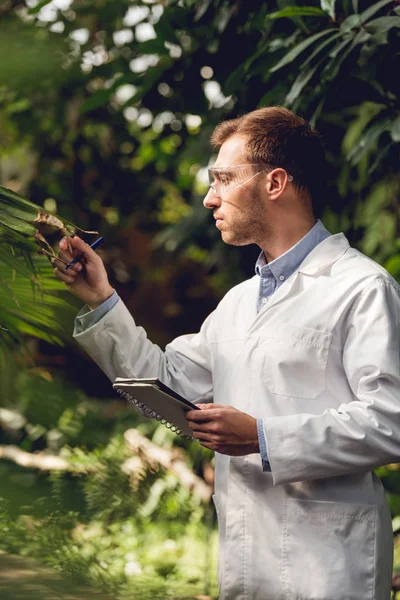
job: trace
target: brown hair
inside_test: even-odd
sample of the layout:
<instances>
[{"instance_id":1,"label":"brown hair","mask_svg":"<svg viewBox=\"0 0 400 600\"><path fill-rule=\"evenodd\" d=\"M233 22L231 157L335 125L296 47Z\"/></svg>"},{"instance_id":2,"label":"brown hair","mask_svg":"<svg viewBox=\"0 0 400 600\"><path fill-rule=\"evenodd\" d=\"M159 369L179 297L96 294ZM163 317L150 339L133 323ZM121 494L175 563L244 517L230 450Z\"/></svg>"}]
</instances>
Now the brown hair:
<instances>
[{"instance_id":1,"label":"brown hair","mask_svg":"<svg viewBox=\"0 0 400 600\"><path fill-rule=\"evenodd\" d=\"M219 147L233 135L240 134L246 136L246 158L251 163L267 164L273 167L281 167L294 177L293 185L304 199L311 199L315 215L319 212L319 204L322 199L325 177L326 164L325 155L320 134L312 128L308 122L288 109L278 106L272 106L256 110L234 119L222 122L215 129L211 137L211 142L213 146Z\"/></svg>"}]
</instances>

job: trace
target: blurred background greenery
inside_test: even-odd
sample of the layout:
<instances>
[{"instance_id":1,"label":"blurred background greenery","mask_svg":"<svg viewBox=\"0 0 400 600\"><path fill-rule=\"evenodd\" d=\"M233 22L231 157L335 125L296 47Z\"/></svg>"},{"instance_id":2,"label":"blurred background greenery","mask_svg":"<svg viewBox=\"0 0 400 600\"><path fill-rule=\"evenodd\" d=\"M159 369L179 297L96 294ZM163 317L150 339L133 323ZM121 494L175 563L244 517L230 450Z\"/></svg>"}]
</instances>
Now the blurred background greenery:
<instances>
[{"instance_id":1,"label":"blurred background greenery","mask_svg":"<svg viewBox=\"0 0 400 600\"><path fill-rule=\"evenodd\" d=\"M227 289L252 274L258 249L225 247L201 201L207 189L206 167L213 157L208 140L216 123L264 105L282 104L305 116L324 136L329 165L326 197L321 199L321 219L332 233L344 231L351 243L400 278L399 192L400 106L400 8L399 1L334 0L274 1L240 0L1 0L0 5L0 145L0 205L0 444L1 520L0 549L36 557L45 563L87 578L116 598L192 598L201 594L216 597L215 564L215 516L209 500L213 479L212 454L135 415L113 394L108 381L71 341L72 322L80 305L55 281L47 257L39 256L33 236L38 207L84 229L99 231L106 241L101 253L115 288L153 341L163 346L176 335L196 330ZM400 528L400 472L396 464L378 470L387 491L396 530ZM128 441L133 428L150 443L146 452ZM163 460L154 459L153 444L164 448ZM183 466L197 475L193 481L181 476Z\"/></svg>"}]
</instances>

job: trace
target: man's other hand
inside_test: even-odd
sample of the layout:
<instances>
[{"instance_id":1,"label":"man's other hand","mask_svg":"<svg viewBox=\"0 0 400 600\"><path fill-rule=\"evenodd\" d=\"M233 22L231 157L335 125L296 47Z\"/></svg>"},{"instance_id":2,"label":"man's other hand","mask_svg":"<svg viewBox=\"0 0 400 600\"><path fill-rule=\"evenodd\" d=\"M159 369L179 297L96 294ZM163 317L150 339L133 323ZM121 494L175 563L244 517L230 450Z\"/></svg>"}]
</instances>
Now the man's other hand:
<instances>
[{"instance_id":1,"label":"man's other hand","mask_svg":"<svg viewBox=\"0 0 400 600\"><path fill-rule=\"evenodd\" d=\"M200 410L191 410L186 413L186 417L193 432L193 437L198 440L201 445L214 451L233 456L240 456L259 452L257 425L256 419L248 414L230 406L214 404L199 405Z\"/></svg>"}]
</instances>

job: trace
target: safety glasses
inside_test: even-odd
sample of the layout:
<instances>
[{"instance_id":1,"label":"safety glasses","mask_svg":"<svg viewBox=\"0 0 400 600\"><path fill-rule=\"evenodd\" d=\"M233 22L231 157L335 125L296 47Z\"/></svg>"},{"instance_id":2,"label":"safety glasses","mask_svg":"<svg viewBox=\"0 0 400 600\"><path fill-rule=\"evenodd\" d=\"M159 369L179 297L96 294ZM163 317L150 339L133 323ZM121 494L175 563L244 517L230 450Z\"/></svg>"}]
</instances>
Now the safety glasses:
<instances>
[{"instance_id":1,"label":"safety glasses","mask_svg":"<svg viewBox=\"0 0 400 600\"><path fill-rule=\"evenodd\" d=\"M221 196L232 190L240 187L252 180L261 173L270 171L275 168L267 165L253 164L248 164L244 165L238 165L227 167L209 168L208 173L210 188L216 195ZM288 180L293 182L293 177L288 174Z\"/></svg>"}]
</instances>

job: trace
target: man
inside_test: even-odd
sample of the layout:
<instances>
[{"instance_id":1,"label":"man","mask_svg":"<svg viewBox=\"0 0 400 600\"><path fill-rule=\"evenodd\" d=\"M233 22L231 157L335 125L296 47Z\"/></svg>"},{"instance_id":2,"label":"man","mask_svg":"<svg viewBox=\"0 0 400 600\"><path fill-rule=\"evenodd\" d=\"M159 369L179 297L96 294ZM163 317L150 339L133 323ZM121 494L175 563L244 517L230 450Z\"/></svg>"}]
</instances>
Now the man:
<instances>
[{"instance_id":1,"label":"man","mask_svg":"<svg viewBox=\"0 0 400 600\"><path fill-rule=\"evenodd\" d=\"M66 273L58 260L55 272L88 306L78 315L74 336L109 377L158 377L184 397L201 404L202 410L187 413L193 434L203 446L216 450L215 504L219 523L219 549L218 572L221 600L389 600L391 584L392 554L391 518L380 482L371 469L398 460L400 449L400 362L398 337L400 314L399 286L384 269L351 247L343 234L330 235L314 215L323 194L322 177L323 153L319 138L303 119L280 107L268 107L218 125L211 140L220 150L210 174L211 186L203 204L212 211L223 240L232 245L258 244L261 249L254 277L230 290L196 334L178 337L163 351L149 341L110 286L102 261L79 237L70 240L75 253L85 251L85 263ZM72 257L64 244L59 256L69 261Z\"/></svg>"}]
</instances>

